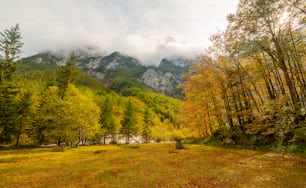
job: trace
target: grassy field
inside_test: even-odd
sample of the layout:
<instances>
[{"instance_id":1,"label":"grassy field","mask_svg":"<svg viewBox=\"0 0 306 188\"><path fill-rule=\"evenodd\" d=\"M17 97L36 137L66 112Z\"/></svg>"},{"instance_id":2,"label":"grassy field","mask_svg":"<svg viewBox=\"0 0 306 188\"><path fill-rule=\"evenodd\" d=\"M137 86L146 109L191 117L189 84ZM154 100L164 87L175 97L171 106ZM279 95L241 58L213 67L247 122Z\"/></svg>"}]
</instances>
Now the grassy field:
<instances>
[{"instance_id":1,"label":"grassy field","mask_svg":"<svg viewBox=\"0 0 306 188\"><path fill-rule=\"evenodd\" d=\"M64 152L59 152L54 148L21 149L15 150L0 150L0 187L112 187L206 187L306 187L306 158L278 154L266 152L261 152L246 150L238 150L196 145L187 145L187 149L179 150L175 150L173 144L146 144L137 146L138 145L121 146L112 145L102 146L90 146L75 148L65 148Z\"/></svg>"}]
</instances>

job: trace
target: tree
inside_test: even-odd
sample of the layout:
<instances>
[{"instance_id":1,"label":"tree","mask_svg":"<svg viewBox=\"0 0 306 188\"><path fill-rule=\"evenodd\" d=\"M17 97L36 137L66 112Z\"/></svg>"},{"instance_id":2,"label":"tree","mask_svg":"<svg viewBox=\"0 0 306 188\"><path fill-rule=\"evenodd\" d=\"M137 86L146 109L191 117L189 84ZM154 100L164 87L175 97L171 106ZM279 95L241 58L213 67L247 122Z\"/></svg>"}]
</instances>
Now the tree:
<instances>
[{"instance_id":1,"label":"tree","mask_svg":"<svg viewBox=\"0 0 306 188\"><path fill-rule=\"evenodd\" d=\"M66 101L69 102L68 116L69 116L67 125L68 129L67 131L68 135L67 141L69 141L71 146L78 146L81 141L84 145L87 139L95 139L96 134L100 132L99 122L100 118L99 115L101 114L100 109L96 103L89 97L82 93L73 85L69 85L66 95Z\"/></svg>"},{"instance_id":2,"label":"tree","mask_svg":"<svg viewBox=\"0 0 306 188\"><path fill-rule=\"evenodd\" d=\"M60 146L62 142L66 140L67 136L67 131L72 131L68 128L70 117L69 111L70 109L70 103L61 99L58 95L58 88L54 86L47 87L42 93L40 104L38 111L35 117L34 124L37 133L37 137L41 145L44 142L56 142Z\"/></svg>"},{"instance_id":3,"label":"tree","mask_svg":"<svg viewBox=\"0 0 306 188\"><path fill-rule=\"evenodd\" d=\"M105 100L101 109L100 121L101 127L103 131L103 142L105 145L106 139L106 138L108 135L112 135L115 134L116 128L114 119L113 114L113 105L110 97L108 95Z\"/></svg>"},{"instance_id":4,"label":"tree","mask_svg":"<svg viewBox=\"0 0 306 188\"><path fill-rule=\"evenodd\" d=\"M228 16L228 25L225 31L219 32L211 37L213 44L200 59L200 63L193 66L187 75L184 90L186 98L182 108L184 122L190 124L197 136L216 136L225 140L230 140L241 145L251 135L260 136L264 135L269 137L272 142L288 143L293 141L295 130L304 130L305 122L306 93L305 70L305 32L304 28L305 16L303 12L303 3L299 0L240 0L236 13Z\"/></svg>"},{"instance_id":5,"label":"tree","mask_svg":"<svg viewBox=\"0 0 306 188\"><path fill-rule=\"evenodd\" d=\"M302 2L293 0L289 1L279 0L268 1L260 0L241 0L238 6L237 14L231 16L230 23L230 27L236 35L240 35L245 37L245 47L244 51L249 51L248 48L265 54L270 60L272 62L280 83L281 84L280 88L283 96L288 96L288 102L295 112L299 113L302 102L300 99L304 97L302 93L305 91L305 85L301 85L301 90L297 90L296 86L300 84L296 81L303 79L305 74L303 66L299 65L299 62L294 61L295 57L292 55L296 54L289 51L295 47L296 40L290 36L293 27L297 31L301 30L297 26L298 21L305 18L297 7L301 7L303 6ZM231 41L235 41L237 37L233 37ZM299 54L306 54L303 52Z\"/></svg>"},{"instance_id":6,"label":"tree","mask_svg":"<svg viewBox=\"0 0 306 188\"><path fill-rule=\"evenodd\" d=\"M11 142L13 139L17 129L16 124L17 119L18 117L17 110L17 106L16 95L17 95L19 91L16 87L12 86L0 86L0 142L2 143L7 142Z\"/></svg>"},{"instance_id":7,"label":"tree","mask_svg":"<svg viewBox=\"0 0 306 188\"><path fill-rule=\"evenodd\" d=\"M0 33L0 142L8 142L12 141L17 129L16 122L18 117L17 110L16 95L18 94L19 90L15 82L11 82L13 75L15 71L15 61L19 56L23 43L21 43L21 39L22 39L19 26L17 23L15 26L10 29L7 29Z\"/></svg>"},{"instance_id":8,"label":"tree","mask_svg":"<svg viewBox=\"0 0 306 188\"><path fill-rule=\"evenodd\" d=\"M78 59L76 54L73 51L70 55L68 60L64 66L62 67L61 68L57 76L57 81L59 89L59 94L62 99L64 99L68 86L74 82L78 76L80 72L80 71L76 64Z\"/></svg>"},{"instance_id":9,"label":"tree","mask_svg":"<svg viewBox=\"0 0 306 188\"><path fill-rule=\"evenodd\" d=\"M148 143L152 136L152 129L151 131L152 125L152 119L151 114L148 107L146 107L143 113L143 119L144 123L142 129L142 136L145 140L146 143Z\"/></svg>"},{"instance_id":10,"label":"tree","mask_svg":"<svg viewBox=\"0 0 306 188\"><path fill-rule=\"evenodd\" d=\"M26 92L22 94L20 101L18 104L18 111L17 126L16 137L16 141L15 146L17 146L18 147L20 143L20 136L27 130L32 129L31 125L32 123L32 116L33 112L32 107L32 102L31 98L32 94L30 92Z\"/></svg>"},{"instance_id":11,"label":"tree","mask_svg":"<svg viewBox=\"0 0 306 188\"><path fill-rule=\"evenodd\" d=\"M37 113L35 117L35 125L40 143L45 142L56 142L60 146L63 141L66 145L77 146L80 142L85 143L87 139L95 139L96 134L100 132L99 125L100 114L100 110L97 104L89 97L83 94L73 85L68 85L66 92L64 100L58 95L58 88L55 86L51 86L44 91L42 95L41 103Z\"/></svg>"},{"instance_id":12,"label":"tree","mask_svg":"<svg viewBox=\"0 0 306 188\"><path fill-rule=\"evenodd\" d=\"M21 41L22 37L20 31L19 25L17 23L15 26L10 29L7 29L2 32L0 32L0 84L2 85L4 81L8 79L9 81L12 77L13 72L14 73L16 68L14 63L19 56L20 52L21 54L21 49L23 45Z\"/></svg>"},{"instance_id":13,"label":"tree","mask_svg":"<svg viewBox=\"0 0 306 188\"><path fill-rule=\"evenodd\" d=\"M126 108L123 117L123 118L121 122L121 127L120 131L126 138L126 144L129 144L129 140L131 136L136 134L137 132L137 128L136 124L137 122L134 108L130 99L129 100L126 106Z\"/></svg>"}]
</instances>

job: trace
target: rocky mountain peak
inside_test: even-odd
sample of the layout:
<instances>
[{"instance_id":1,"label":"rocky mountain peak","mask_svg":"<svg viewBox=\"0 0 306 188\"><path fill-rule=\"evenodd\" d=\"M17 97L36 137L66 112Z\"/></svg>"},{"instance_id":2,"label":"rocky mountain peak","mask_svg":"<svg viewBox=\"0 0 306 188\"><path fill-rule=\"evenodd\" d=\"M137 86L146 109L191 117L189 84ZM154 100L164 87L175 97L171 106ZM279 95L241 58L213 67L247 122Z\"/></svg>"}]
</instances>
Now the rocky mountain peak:
<instances>
[{"instance_id":1,"label":"rocky mountain peak","mask_svg":"<svg viewBox=\"0 0 306 188\"><path fill-rule=\"evenodd\" d=\"M74 52L76 52L78 56L78 66L85 72L103 82L112 84L113 80L119 77L122 78L130 79L148 86L159 92L169 95L176 95L181 93L177 87L177 86L184 81L180 78L181 73L188 71L188 60L183 58L167 58L162 59L158 67L147 67L143 65L135 58L131 56L125 55L117 51L105 56L94 53L89 53L85 50L79 50ZM67 59L61 54L52 53L46 52L31 56L23 59L23 62L31 63L34 67L41 64L41 67L59 66L64 65Z\"/></svg>"}]
</instances>

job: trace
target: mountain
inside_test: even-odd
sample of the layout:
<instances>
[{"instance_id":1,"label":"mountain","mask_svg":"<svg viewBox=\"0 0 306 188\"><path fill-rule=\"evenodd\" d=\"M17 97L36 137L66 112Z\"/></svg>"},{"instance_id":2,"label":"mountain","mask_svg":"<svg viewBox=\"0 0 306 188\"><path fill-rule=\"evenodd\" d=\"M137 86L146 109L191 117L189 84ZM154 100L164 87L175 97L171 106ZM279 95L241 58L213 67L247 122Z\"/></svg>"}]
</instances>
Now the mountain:
<instances>
[{"instance_id":1,"label":"mountain","mask_svg":"<svg viewBox=\"0 0 306 188\"><path fill-rule=\"evenodd\" d=\"M146 72L142 75L141 82L157 91L171 96L176 95L182 95L182 92L180 88L178 88L178 85L182 83L183 79L181 78L181 74L185 72L188 72L189 68L188 60L184 58L177 58L165 59L166 58L162 59L158 67L156 68L150 67L152 68L147 68Z\"/></svg>"},{"instance_id":2,"label":"mountain","mask_svg":"<svg viewBox=\"0 0 306 188\"><path fill-rule=\"evenodd\" d=\"M188 59L181 57L175 57L167 59L166 58L162 59L158 67L150 66L144 66L140 61L133 57L118 52L114 52L108 55L103 55L95 53L89 53L83 50L77 50L76 52L78 56L78 66L89 75L94 77L110 87L114 84L119 85L123 85L126 83L136 82L139 84L143 84L150 87L156 91L171 96L182 95L181 89L177 86L184 81L180 76L182 73L187 72L189 68ZM24 71L29 68L36 69L42 69L53 68L64 65L68 56L61 54L48 52L44 52L28 57L24 58L19 61L19 71ZM125 81L129 80L129 82ZM122 82L124 83L117 83Z\"/></svg>"},{"instance_id":3,"label":"mountain","mask_svg":"<svg viewBox=\"0 0 306 188\"><path fill-rule=\"evenodd\" d=\"M64 63L62 58L58 57L47 52L43 52L45 53L40 53L35 55L20 59L17 63L18 63L18 71L23 72L28 70L29 69L35 69L40 70L52 68L55 68L61 64Z\"/></svg>"},{"instance_id":4,"label":"mountain","mask_svg":"<svg viewBox=\"0 0 306 188\"><path fill-rule=\"evenodd\" d=\"M79 66L90 75L94 76L98 79L107 82L113 81L112 80L117 77L138 78L142 75L145 70L145 67L136 59L132 57L120 54L119 52L113 52L113 53L107 56L103 57L100 56L96 57L89 57L82 59L81 57L79 60Z\"/></svg>"},{"instance_id":5,"label":"mountain","mask_svg":"<svg viewBox=\"0 0 306 188\"><path fill-rule=\"evenodd\" d=\"M158 70L162 71L163 72L169 72L175 75L179 75L185 72L188 72L189 68L189 64L187 59L182 57L172 57L174 58L166 59L167 58L162 59L159 65Z\"/></svg>"}]
</instances>

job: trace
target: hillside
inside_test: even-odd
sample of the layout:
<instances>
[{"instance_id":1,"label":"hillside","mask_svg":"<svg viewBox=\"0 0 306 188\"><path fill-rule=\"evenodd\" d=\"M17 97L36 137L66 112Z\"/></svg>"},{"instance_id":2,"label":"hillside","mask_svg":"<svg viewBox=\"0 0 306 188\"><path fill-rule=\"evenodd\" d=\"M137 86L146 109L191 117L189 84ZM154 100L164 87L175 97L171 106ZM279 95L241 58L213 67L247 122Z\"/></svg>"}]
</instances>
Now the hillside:
<instances>
[{"instance_id":1,"label":"hillside","mask_svg":"<svg viewBox=\"0 0 306 188\"><path fill-rule=\"evenodd\" d=\"M108 80L99 80L95 77L88 75L86 71L80 69L82 61L78 61L78 66L74 66L70 59L64 60L50 54L41 54L23 59L17 63L17 73L15 76L15 84L21 89L16 97L11 96L12 105L16 101L21 105L26 104L26 106L6 107L12 109L12 114L16 113L16 122L12 128L2 131L8 136L1 136L0 142L10 144L14 142L18 145L33 145L55 143L59 145L63 143L71 145L86 144L87 140L90 143L102 143L109 142L116 143L122 137L125 118L131 118L133 128L134 132L127 134L132 139L136 139L140 142L158 141L167 141L175 139L173 135L176 130L180 120L178 115L179 113L181 101L157 92L146 86L131 76L144 67L132 58L121 57L117 52L101 59L100 63L97 69L103 68L103 63L108 64L104 70ZM125 115L130 102L132 106L132 114ZM20 116L19 107L24 111L21 120L19 120ZM117 72L109 71L113 68L109 65L115 65ZM18 127L20 121L23 125ZM69 80L68 85L65 80ZM78 131L82 128L82 132ZM105 63L111 61L109 64Z\"/></svg>"},{"instance_id":2,"label":"hillside","mask_svg":"<svg viewBox=\"0 0 306 188\"><path fill-rule=\"evenodd\" d=\"M78 56L78 66L89 75L96 78L106 85L110 85L118 78L122 78L134 81L152 88L156 91L171 96L182 96L182 90L177 86L183 82L180 74L188 72L188 59L184 58L178 58L162 59L158 67L150 66L145 66L135 58L127 55L122 54L119 52L114 52L108 55L103 56L98 54L91 54L83 50L77 50L76 52ZM56 66L60 66L64 65L66 59L65 55L48 52L45 52L21 59L19 62L20 66L19 71L25 71L28 64L29 65L28 69L40 69L53 68Z\"/></svg>"}]
</instances>

